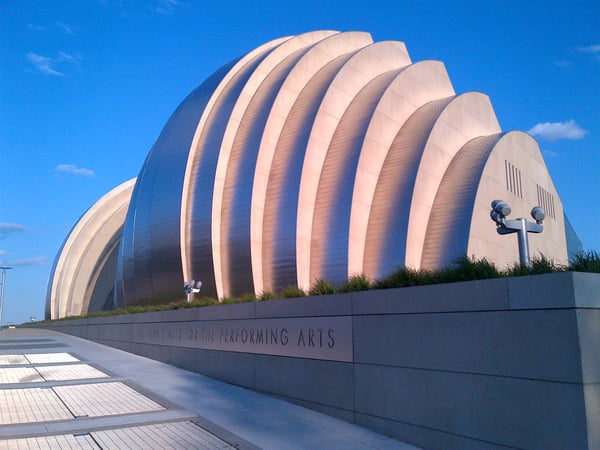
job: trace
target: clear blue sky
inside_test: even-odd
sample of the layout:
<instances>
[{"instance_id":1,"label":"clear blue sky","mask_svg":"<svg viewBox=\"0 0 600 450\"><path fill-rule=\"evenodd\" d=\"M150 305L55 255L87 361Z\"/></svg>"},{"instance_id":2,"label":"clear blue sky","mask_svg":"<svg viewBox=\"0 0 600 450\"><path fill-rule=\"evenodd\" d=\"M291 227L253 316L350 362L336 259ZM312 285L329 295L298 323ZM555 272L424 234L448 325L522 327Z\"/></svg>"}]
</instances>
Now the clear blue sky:
<instances>
[{"instance_id":1,"label":"clear blue sky","mask_svg":"<svg viewBox=\"0 0 600 450\"><path fill-rule=\"evenodd\" d=\"M53 260L69 230L92 203L122 182L136 176L149 150L170 115L185 96L221 65L271 39L318 29L370 31L375 41L396 40L405 42L413 61L436 59L444 62L457 93L477 90L489 95L503 130L534 130L566 211L585 248L600 251L600 4L597 0L533 1L492 0L472 1L415 0L403 1L270 1L216 2L185 0L0 0L0 263L15 267L7 275L3 322L22 323L31 317L43 318L47 282Z\"/></svg>"}]
</instances>

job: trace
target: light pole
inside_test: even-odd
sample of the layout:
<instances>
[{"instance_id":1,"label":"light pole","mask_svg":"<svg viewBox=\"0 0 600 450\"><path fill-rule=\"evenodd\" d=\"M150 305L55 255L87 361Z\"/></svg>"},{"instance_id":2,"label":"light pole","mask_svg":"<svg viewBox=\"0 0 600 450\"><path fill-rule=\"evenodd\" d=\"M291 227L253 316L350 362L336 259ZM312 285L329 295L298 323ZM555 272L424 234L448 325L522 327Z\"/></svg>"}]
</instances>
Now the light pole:
<instances>
[{"instance_id":1,"label":"light pole","mask_svg":"<svg viewBox=\"0 0 600 450\"><path fill-rule=\"evenodd\" d=\"M0 269L2 269L2 284L0 294L0 333L2 330L2 311L4 299L5 283L6 274L6 270L12 269L12 267L2 266L0 266Z\"/></svg>"},{"instance_id":2,"label":"light pole","mask_svg":"<svg viewBox=\"0 0 600 450\"><path fill-rule=\"evenodd\" d=\"M511 212L510 206L505 202L501 200L494 200L491 204L490 218L497 224L497 233L503 235L517 232L518 236L518 243L520 260L520 264L531 268L531 263L529 250L528 233L540 233L544 230L542 223L546 214L543 208L537 206L532 209L530 214L536 222L529 222L524 218L518 218L515 220L507 220L506 218Z\"/></svg>"},{"instance_id":3,"label":"light pole","mask_svg":"<svg viewBox=\"0 0 600 450\"><path fill-rule=\"evenodd\" d=\"M186 294L186 297L187 303L191 303L193 299L193 294L198 293L199 293L202 285L202 281L197 281L193 280L190 282L185 282L184 285L184 290Z\"/></svg>"}]
</instances>

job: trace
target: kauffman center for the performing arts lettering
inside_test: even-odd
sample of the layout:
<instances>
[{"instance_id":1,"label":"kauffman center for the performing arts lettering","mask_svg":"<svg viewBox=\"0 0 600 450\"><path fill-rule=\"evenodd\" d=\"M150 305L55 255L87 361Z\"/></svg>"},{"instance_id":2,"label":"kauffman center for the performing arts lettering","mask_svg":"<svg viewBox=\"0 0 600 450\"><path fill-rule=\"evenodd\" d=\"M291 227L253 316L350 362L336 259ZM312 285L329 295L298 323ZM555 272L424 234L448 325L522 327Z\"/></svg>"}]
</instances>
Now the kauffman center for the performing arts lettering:
<instances>
[{"instance_id":1,"label":"kauffman center for the performing arts lettering","mask_svg":"<svg viewBox=\"0 0 600 450\"><path fill-rule=\"evenodd\" d=\"M352 326L351 317L315 317L310 318L258 319L161 323L139 323L135 325L135 333L138 342L149 344L262 354L352 362Z\"/></svg>"}]
</instances>

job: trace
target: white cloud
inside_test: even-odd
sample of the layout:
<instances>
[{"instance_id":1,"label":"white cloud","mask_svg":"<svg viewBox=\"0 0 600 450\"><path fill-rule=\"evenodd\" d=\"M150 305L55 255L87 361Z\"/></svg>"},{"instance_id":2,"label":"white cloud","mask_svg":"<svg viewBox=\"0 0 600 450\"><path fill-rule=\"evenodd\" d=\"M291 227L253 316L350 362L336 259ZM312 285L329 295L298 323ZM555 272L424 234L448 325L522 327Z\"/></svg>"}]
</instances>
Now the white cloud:
<instances>
[{"instance_id":1,"label":"white cloud","mask_svg":"<svg viewBox=\"0 0 600 450\"><path fill-rule=\"evenodd\" d=\"M63 32L70 35L75 35L75 32L72 26L69 25L59 21L58 21L54 24L56 28L57 28Z\"/></svg>"},{"instance_id":2,"label":"white cloud","mask_svg":"<svg viewBox=\"0 0 600 450\"><path fill-rule=\"evenodd\" d=\"M590 55L593 60L600 62L600 44L596 44L594 45L577 47L577 51L583 53Z\"/></svg>"},{"instance_id":3,"label":"white cloud","mask_svg":"<svg viewBox=\"0 0 600 450\"><path fill-rule=\"evenodd\" d=\"M558 61L555 61L554 64L555 66L566 69L566 68L570 68L572 65L573 64L569 61L562 60Z\"/></svg>"},{"instance_id":4,"label":"white cloud","mask_svg":"<svg viewBox=\"0 0 600 450\"><path fill-rule=\"evenodd\" d=\"M56 167L56 171L61 172L65 172L77 175L80 175L90 177L94 176L94 171L90 169L84 168L80 168L74 165L70 164L60 164Z\"/></svg>"},{"instance_id":5,"label":"white cloud","mask_svg":"<svg viewBox=\"0 0 600 450\"><path fill-rule=\"evenodd\" d=\"M38 71L50 75L61 76L65 75L54 68L55 61L50 57L45 56L30 52L26 56L28 60L34 67Z\"/></svg>"},{"instance_id":6,"label":"white cloud","mask_svg":"<svg viewBox=\"0 0 600 450\"><path fill-rule=\"evenodd\" d=\"M8 223L0 223L0 239L4 239L5 238L10 234L17 232L21 232L30 230L26 227L26 226L18 224Z\"/></svg>"},{"instance_id":7,"label":"white cloud","mask_svg":"<svg viewBox=\"0 0 600 450\"><path fill-rule=\"evenodd\" d=\"M65 34L72 35L72 36L76 34L77 29L74 27L61 21L57 21L53 24L45 26L33 23L29 23L26 28L36 32L51 32L57 30Z\"/></svg>"},{"instance_id":8,"label":"white cloud","mask_svg":"<svg viewBox=\"0 0 600 450\"><path fill-rule=\"evenodd\" d=\"M577 47L577 51L590 54L600 54L600 44L596 44L596 45Z\"/></svg>"},{"instance_id":9,"label":"white cloud","mask_svg":"<svg viewBox=\"0 0 600 450\"><path fill-rule=\"evenodd\" d=\"M542 152L545 156L550 157L556 157L560 156L560 153L552 150L544 149L543 148Z\"/></svg>"},{"instance_id":10,"label":"white cloud","mask_svg":"<svg viewBox=\"0 0 600 450\"><path fill-rule=\"evenodd\" d=\"M50 263L49 259L44 256L38 256L34 257L22 258L19 259L3 261L0 263L4 266L8 266L12 267L17 266L40 266L49 265Z\"/></svg>"},{"instance_id":11,"label":"white cloud","mask_svg":"<svg viewBox=\"0 0 600 450\"><path fill-rule=\"evenodd\" d=\"M52 57L41 55L31 52L26 55L27 59L34 67L38 71L49 75L60 76L65 76L64 69L67 69L71 67L78 67L82 58L79 53L70 54L63 51L59 51L57 57Z\"/></svg>"},{"instance_id":12,"label":"white cloud","mask_svg":"<svg viewBox=\"0 0 600 450\"><path fill-rule=\"evenodd\" d=\"M0 255L5 255L9 253L5 250L1 250L0 248Z\"/></svg>"},{"instance_id":13,"label":"white cloud","mask_svg":"<svg viewBox=\"0 0 600 450\"><path fill-rule=\"evenodd\" d=\"M155 12L161 14L165 14L165 15L173 13L176 7L185 5L181 1L177 0L159 0L156 5L154 9Z\"/></svg>"},{"instance_id":14,"label":"white cloud","mask_svg":"<svg viewBox=\"0 0 600 450\"><path fill-rule=\"evenodd\" d=\"M528 131L528 133L546 140L553 141L564 139L576 140L581 139L589 132L582 128L573 120L570 120L566 122L546 122L537 124Z\"/></svg>"},{"instance_id":15,"label":"white cloud","mask_svg":"<svg viewBox=\"0 0 600 450\"><path fill-rule=\"evenodd\" d=\"M46 27L31 23L30 22L27 26L30 30L37 31L45 31L46 29Z\"/></svg>"}]
</instances>

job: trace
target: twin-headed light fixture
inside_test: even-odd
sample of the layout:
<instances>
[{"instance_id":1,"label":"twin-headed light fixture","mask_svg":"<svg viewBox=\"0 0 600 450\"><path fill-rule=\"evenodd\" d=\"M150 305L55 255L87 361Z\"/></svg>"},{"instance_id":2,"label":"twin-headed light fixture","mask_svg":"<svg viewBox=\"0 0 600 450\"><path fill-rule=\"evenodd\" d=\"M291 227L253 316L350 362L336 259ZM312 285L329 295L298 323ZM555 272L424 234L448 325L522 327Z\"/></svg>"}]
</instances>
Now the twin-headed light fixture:
<instances>
[{"instance_id":1,"label":"twin-headed light fixture","mask_svg":"<svg viewBox=\"0 0 600 450\"><path fill-rule=\"evenodd\" d=\"M184 283L184 290L186 294L186 297L187 303L191 303L193 298L193 294L198 293L199 293L202 286L202 282L193 280L192 281Z\"/></svg>"},{"instance_id":2,"label":"twin-headed light fixture","mask_svg":"<svg viewBox=\"0 0 600 450\"><path fill-rule=\"evenodd\" d=\"M504 200L494 200L491 204L490 218L497 224L497 233L503 235L518 232L518 242L519 248L520 264L529 267L531 266L531 262L529 250L528 235L529 232L536 233L540 233L544 230L542 223L546 216L545 210L539 206L534 207L531 211L531 215L535 222L528 222L526 218L518 218L514 220L507 220L506 217L512 212L510 207Z\"/></svg>"}]
</instances>

